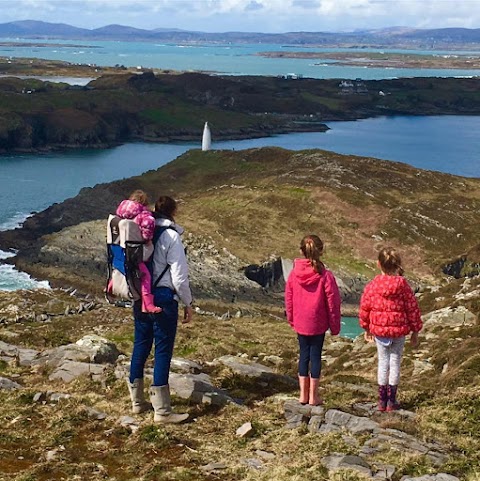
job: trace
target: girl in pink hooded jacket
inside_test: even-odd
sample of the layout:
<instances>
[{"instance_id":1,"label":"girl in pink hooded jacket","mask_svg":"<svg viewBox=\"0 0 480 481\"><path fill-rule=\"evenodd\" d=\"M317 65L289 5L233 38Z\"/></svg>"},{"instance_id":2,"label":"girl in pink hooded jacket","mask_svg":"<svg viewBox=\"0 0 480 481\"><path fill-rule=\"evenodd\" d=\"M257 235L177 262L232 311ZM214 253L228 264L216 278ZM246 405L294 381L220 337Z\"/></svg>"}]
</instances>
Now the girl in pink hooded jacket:
<instances>
[{"instance_id":1,"label":"girl in pink hooded jacket","mask_svg":"<svg viewBox=\"0 0 480 481\"><path fill-rule=\"evenodd\" d=\"M299 401L303 404L318 405L322 403L318 393L321 368L321 355L326 331L330 329L332 335L338 335L340 331L340 296L334 275L326 268L319 258L323 253L323 243L317 235L308 235L301 240L300 249L305 258L295 259L293 269L289 276L286 284L285 293L286 317L291 326L297 333L299 343L300 353L298 372L300 391Z\"/></svg>"},{"instance_id":2,"label":"girl in pink hooded jacket","mask_svg":"<svg viewBox=\"0 0 480 481\"><path fill-rule=\"evenodd\" d=\"M123 200L119 205L116 211L116 215L124 219L132 219L139 226L143 239L147 242L151 242L154 236L155 220L152 213L148 208L148 198L146 193L141 190L136 190L130 195L129 199ZM151 292L151 275L145 263L141 262L139 266L141 277L142 311L146 313L160 313L162 309L154 305L153 296Z\"/></svg>"}]
</instances>

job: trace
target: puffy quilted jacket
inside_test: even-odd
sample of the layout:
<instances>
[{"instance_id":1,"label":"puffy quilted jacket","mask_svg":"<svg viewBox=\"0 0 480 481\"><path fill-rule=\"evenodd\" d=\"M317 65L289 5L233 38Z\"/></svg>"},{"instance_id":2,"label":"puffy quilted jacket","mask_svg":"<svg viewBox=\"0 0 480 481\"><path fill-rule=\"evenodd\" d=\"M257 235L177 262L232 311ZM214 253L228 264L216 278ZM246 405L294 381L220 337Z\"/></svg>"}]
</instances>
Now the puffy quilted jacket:
<instances>
[{"instance_id":1,"label":"puffy quilted jacket","mask_svg":"<svg viewBox=\"0 0 480 481\"><path fill-rule=\"evenodd\" d=\"M285 300L287 320L297 333L303 335L321 335L329 329L334 336L340 333L340 296L334 275L326 269L320 274L314 271L308 259L295 259L294 267L287 280L285 291Z\"/></svg>"},{"instance_id":2,"label":"puffy quilted jacket","mask_svg":"<svg viewBox=\"0 0 480 481\"><path fill-rule=\"evenodd\" d=\"M379 275L366 285L360 301L359 320L362 328L369 331L374 335L381 337L388 337L395 338L407 335L410 332L419 332L423 326L419 307L413 291L404 277L396 275Z\"/></svg>"},{"instance_id":3,"label":"puffy quilted jacket","mask_svg":"<svg viewBox=\"0 0 480 481\"><path fill-rule=\"evenodd\" d=\"M146 207L138 202L127 199L121 202L116 210L116 214L123 219L132 219L139 226L143 239L148 240L152 240L154 235L155 221L151 211Z\"/></svg>"}]
</instances>

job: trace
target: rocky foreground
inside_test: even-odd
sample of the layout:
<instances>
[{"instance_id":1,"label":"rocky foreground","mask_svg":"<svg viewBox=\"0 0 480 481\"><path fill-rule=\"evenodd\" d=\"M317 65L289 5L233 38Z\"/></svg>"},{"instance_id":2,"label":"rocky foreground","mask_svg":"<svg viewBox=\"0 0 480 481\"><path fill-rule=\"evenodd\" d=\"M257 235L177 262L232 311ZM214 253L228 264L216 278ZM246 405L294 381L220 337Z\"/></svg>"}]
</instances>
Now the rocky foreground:
<instances>
[{"instance_id":1,"label":"rocky foreground","mask_svg":"<svg viewBox=\"0 0 480 481\"><path fill-rule=\"evenodd\" d=\"M4 407L0 415L0 465L1 479L93 479L252 480L297 479L300 473L310 472L313 479L454 481L458 479L474 480L480 449L477 420L479 392L477 363L478 320L471 310L479 298L480 279L456 283L455 307L446 307L424 316L425 326L419 350L407 348L401 382L402 411L378 414L375 409L375 348L360 339L327 338L322 383L324 406L312 407L297 403L296 338L277 310L234 304L213 304L197 307L193 325L181 327L172 368L171 383L176 409L189 412L192 421L182 426L155 426L151 414L131 415L126 383L132 339L130 310L110 307L98 298L58 290L0 293L0 398ZM421 294L421 303L430 295L445 297L447 288ZM152 369L146 369L147 383L151 379Z\"/></svg>"},{"instance_id":2,"label":"rocky foreground","mask_svg":"<svg viewBox=\"0 0 480 481\"><path fill-rule=\"evenodd\" d=\"M480 289L478 235L479 180L422 171L402 164L317 151L291 152L281 149L257 149L241 152L190 152L164 167L137 177L82 190L79 195L29 218L21 230L0 233L0 248L19 248L14 263L39 278L49 279L56 289L0 294L0 478L7 480L45 479L140 480L299 480L307 476L314 481L376 479L434 481L477 480L480 461L479 340ZM196 302L194 323L179 328L171 381L176 408L190 413L191 422L180 426L154 426L151 414L131 415L125 380L133 341L131 311L110 306L103 300L105 221L108 212L134 188L143 188L153 197L162 191L180 200L179 222L184 225ZM408 278L417 289L425 326L418 351L407 346L402 371L400 399L404 410L384 415L375 411L376 383L375 347L360 339L327 338L322 375L324 406L312 408L299 405L296 377L297 347L295 336L284 320L280 280L274 281L278 259L295 257L299 239L307 232L319 232L326 243L325 261L338 277L344 300L355 303L365 281L375 273L374 255L378 247L387 243L402 250ZM254 273L263 284L247 279L244 272Z\"/></svg>"}]
</instances>

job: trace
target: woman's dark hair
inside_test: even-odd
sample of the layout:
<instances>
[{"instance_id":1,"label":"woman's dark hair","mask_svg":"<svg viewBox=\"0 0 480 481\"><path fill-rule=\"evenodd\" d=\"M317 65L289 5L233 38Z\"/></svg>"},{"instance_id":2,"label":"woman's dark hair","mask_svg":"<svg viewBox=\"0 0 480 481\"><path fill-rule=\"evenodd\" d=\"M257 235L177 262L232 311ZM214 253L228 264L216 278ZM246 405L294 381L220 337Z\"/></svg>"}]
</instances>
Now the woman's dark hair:
<instances>
[{"instance_id":1,"label":"woman's dark hair","mask_svg":"<svg viewBox=\"0 0 480 481\"><path fill-rule=\"evenodd\" d=\"M177 202L172 198L168 196L160 196L157 200L155 204L154 213L155 218L159 218L163 217L169 219L173 221L175 213L177 209Z\"/></svg>"},{"instance_id":2,"label":"woman's dark hair","mask_svg":"<svg viewBox=\"0 0 480 481\"><path fill-rule=\"evenodd\" d=\"M324 271L325 267L323 263L320 261L320 257L323 253L323 243L320 238L316 235L307 235L302 239L300 244L300 248L305 258L309 260L313 269L320 274Z\"/></svg>"}]
</instances>

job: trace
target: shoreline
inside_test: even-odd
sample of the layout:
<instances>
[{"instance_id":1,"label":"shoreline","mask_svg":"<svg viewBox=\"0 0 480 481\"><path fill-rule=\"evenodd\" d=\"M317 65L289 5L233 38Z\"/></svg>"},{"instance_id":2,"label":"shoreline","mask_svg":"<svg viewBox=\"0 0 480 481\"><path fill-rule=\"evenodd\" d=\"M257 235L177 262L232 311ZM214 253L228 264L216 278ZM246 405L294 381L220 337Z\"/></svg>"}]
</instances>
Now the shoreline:
<instances>
[{"instance_id":1,"label":"shoreline","mask_svg":"<svg viewBox=\"0 0 480 481\"><path fill-rule=\"evenodd\" d=\"M302 59L321 60L333 66L350 66L374 68L429 69L466 70L478 70L478 75L480 75L480 52L478 55L468 54L462 55L452 54L446 55L430 54L432 55L418 54L388 53L376 52L294 52L270 51L268 52L260 52L255 55L266 58ZM320 62L313 65L325 65Z\"/></svg>"}]
</instances>

